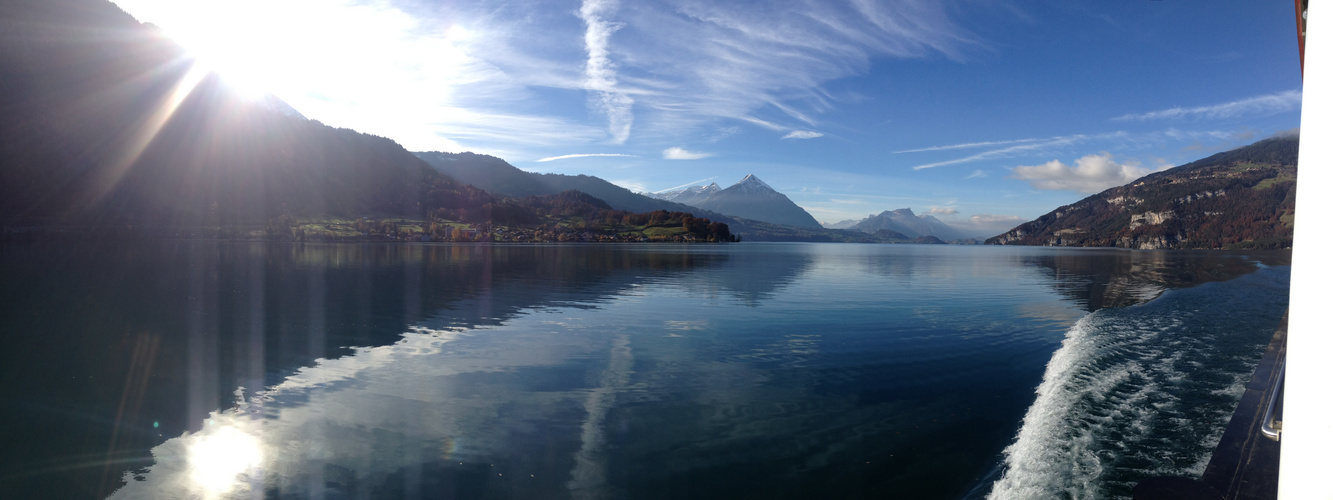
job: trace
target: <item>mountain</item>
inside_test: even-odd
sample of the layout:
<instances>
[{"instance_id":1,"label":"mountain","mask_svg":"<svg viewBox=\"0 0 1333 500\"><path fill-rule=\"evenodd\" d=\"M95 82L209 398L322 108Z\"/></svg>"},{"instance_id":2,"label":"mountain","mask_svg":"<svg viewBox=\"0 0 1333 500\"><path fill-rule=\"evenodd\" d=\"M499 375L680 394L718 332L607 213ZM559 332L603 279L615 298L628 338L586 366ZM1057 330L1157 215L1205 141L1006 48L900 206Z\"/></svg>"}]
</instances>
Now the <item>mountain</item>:
<instances>
[{"instance_id":1,"label":"mountain","mask_svg":"<svg viewBox=\"0 0 1333 500\"><path fill-rule=\"evenodd\" d=\"M360 216L372 214L424 217L431 210L471 210L491 202L490 195L441 175L391 140L309 121L275 98L252 100L234 91L215 74L198 72L184 50L154 27L142 24L106 0L11 0L0 2L0 177L0 224L17 225L151 226L155 227L260 225L280 215L315 215Z\"/></svg>"},{"instance_id":2,"label":"mountain","mask_svg":"<svg viewBox=\"0 0 1333 500\"><path fill-rule=\"evenodd\" d=\"M891 211L885 211L877 215L872 215L847 227L850 229L870 233L886 230L903 234L910 238L929 236L948 241L962 239L961 232L932 216L914 214L909 207Z\"/></svg>"},{"instance_id":3,"label":"mountain","mask_svg":"<svg viewBox=\"0 0 1333 500\"><path fill-rule=\"evenodd\" d=\"M847 219L834 223L821 223L825 228L830 229L846 229L850 228L858 223L859 221L851 219Z\"/></svg>"},{"instance_id":4,"label":"mountain","mask_svg":"<svg viewBox=\"0 0 1333 500\"><path fill-rule=\"evenodd\" d=\"M1295 208L1295 191L1299 137L1279 136L1140 178L1127 185L1109 189L1058 209L986 241L990 244L1115 247L1152 249L1290 248L1292 242Z\"/></svg>"},{"instance_id":5,"label":"mountain","mask_svg":"<svg viewBox=\"0 0 1333 500\"><path fill-rule=\"evenodd\" d=\"M691 212L698 216L719 220L718 214L708 212L692 206L667 200L661 200L638 194L597 177L584 175L541 174L523 171L496 157L468 152L458 153L434 152L417 152L416 155L437 171L463 182L496 194L517 197L555 194L567 191L580 191L602 200L615 209L636 212L649 212L657 210L665 210L671 212Z\"/></svg>"},{"instance_id":6,"label":"mountain","mask_svg":"<svg viewBox=\"0 0 1333 500\"><path fill-rule=\"evenodd\" d=\"M711 196L723 190L716 183L712 183L706 186L693 186L681 189L673 190L652 195L656 198L691 205L706 200Z\"/></svg>"},{"instance_id":7,"label":"mountain","mask_svg":"<svg viewBox=\"0 0 1333 500\"><path fill-rule=\"evenodd\" d=\"M672 201L638 194L594 176L579 175L541 174L523 171L496 157L473 153L419 152L414 154L438 171L497 195L517 197L552 194L568 191L579 191L604 201L614 209L636 212L648 212L662 210L669 212L684 212L726 224L732 233L750 241L882 242L902 243L911 240L905 236L892 234L875 236L853 231L825 229L818 227L797 227L732 216ZM694 192L723 191L719 188L699 187Z\"/></svg>"},{"instance_id":8,"label":"mountain","mask_svg":"<svg viewBox=\"0 0 1333 500\"><path fill-rule=\"evenodd\" d=\"M720 190L716 184L707 186L674 191L657 195L658 198L687 204L722 214L777 224L806 228L824 228L810 214L757 177L751 174L732 186Z\"/></svg>"}]
</instances>

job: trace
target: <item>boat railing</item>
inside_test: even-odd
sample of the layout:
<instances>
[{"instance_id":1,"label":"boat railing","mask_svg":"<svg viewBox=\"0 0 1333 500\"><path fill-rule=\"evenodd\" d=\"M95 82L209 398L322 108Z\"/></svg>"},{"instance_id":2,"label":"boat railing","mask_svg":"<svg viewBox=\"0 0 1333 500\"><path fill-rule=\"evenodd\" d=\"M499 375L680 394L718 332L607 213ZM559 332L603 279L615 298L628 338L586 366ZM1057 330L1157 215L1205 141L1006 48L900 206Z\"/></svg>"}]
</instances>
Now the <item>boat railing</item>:
<instances>
[{"instance_id":1,"label":"boat railing","mask_svg":"<svg viewBox=\"0 0 1333 500\"><path fill-rule=\"evenodd\" d=\"M1275 441L1280 441L1280 436L1282 429L1282 422L1279 413L1281 409L1280 401L1282 400L1285 376L1285 355L1279 361L1278 374L1273 380L1269 390L1269 399L1265 413L1262 420L1261 431L1264 436Z\"/></svg>"}]
</instances>

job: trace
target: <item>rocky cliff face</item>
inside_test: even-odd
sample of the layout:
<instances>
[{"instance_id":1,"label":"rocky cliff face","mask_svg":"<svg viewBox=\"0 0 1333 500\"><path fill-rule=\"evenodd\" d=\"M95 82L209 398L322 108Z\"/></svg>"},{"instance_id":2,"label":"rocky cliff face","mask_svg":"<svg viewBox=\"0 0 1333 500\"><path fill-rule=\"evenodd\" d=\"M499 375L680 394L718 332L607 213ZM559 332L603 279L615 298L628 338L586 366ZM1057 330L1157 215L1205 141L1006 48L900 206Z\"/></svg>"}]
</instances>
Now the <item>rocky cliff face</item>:
<instances>
[{"instance_id":1,"label":"rocky cliff face","mask_svg":"<svg viewBox=\"0 0 1333 500\"><path fill-rule=\"evenodd\" d=\"M1286 248L1291 246L1294 223L1296 168L1299 139L1295 137L1276 137L1161 172L1146 176L1127 185L1113 188L1058 209L986 241L990 244L1115 247L1150 249Z\"/></svg>"}]
</instances>

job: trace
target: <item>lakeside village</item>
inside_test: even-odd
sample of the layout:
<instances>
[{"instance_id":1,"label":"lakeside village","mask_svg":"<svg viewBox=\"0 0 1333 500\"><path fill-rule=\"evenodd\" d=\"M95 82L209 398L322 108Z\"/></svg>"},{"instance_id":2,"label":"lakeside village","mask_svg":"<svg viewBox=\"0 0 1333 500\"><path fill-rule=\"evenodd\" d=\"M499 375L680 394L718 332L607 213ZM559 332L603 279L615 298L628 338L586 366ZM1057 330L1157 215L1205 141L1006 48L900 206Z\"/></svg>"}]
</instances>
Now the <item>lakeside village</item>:
<instances>
[{"instance_id":1,"label":"lakeside village","mask_svg":"<svg viewBox=\"0 0 1333 500\"><path fill-rule=\"evenodd\" d=\"M285 215L270 221L266 227L257 231L241 231L219 228L217 237L227 239L251 239L299 241L491 242L537 243L558 242L675 242L679 243L736 242L741 239L732 234L727 224L696 217L688 213L659 211L640 214L610 214L595 220L580 218L550 218L537 225L501 225L490 222L469 223L446 220L425 221L400 218L377 218L301 220Z\"/></svg>"}]
</instances>

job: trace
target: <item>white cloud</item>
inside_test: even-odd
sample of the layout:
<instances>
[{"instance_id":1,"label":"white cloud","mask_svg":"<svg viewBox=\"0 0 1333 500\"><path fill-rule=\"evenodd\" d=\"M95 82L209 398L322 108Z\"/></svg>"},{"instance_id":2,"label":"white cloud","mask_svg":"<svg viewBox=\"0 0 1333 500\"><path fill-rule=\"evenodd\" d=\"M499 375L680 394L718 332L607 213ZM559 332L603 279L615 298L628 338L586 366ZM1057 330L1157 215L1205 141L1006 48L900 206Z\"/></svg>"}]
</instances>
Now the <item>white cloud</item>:
<instances>
[{"instance_id":1,"label":"white cloud","mask_svg":"<svg viewBox=\"0 0 1333 500\"><path fill-rule=\"evenodd\" d=\"M963 222L951 223L954 227L967 234L989 237L1001 234L1029 220L1015 215L978 214L972 216Z\"/></svg>"},{"instance_id":2,"label":"white cloud","mask_svg":"<svg viewBox=\"0 0 1333 500\"><path fill-rule=\"evenodd\" d=\"M607 117L609 131L615 143L620 144L627 140L634 120L633 111L634 99L622 92L617 91L616 69L610 58L609 43L611 35L623 27L623 24L610 22L606 18L615 12L617 5L616 0L585 0L580 11L580 16L585 22L587 26L584 37L587 53L585 89L596 92L591 100L598 111Z\"/></svg>"},{"instance_id":3,"label":"white cloud","mask_svg":"<svg viewBox=\"0 0 1333 500\"><path fill-rule=\"evenodd\" d=\"M995 224L995 223L1016 225L1027 221L1027 219L1014 215L977 214L971 217L969 221L975 224Z\"/></svg>"},{"instance_id":4,"label":"white cloud","mask_svg":"<svg viewBox=\"0 0 1333 500\"><path fill-rule=\"evenodd\" d=\"M1277 93L1252 97L1215 105L1186 108L1179 107L1139 114L1127 114L1113 119L1119 121L1194 118L1206 118L1213 119L1228 118L1240 115L1271 114L1300 109L1303 93L1296 89Z\"/></svg>"},{"instance_id":5,"label":"white cloud","mask_svg":"<svg viewBox=\"0 0 1333 500\"><path fill-rule=\"evenodd\" d=\"M596 153L590 153L588 154L572 154L542 158L535 161L538 162L547 162L551 161L575 158L594 157L637 157L636 155L626 154Z\"/></svg>"},{"instance_id":6,"label":"white cloud","mask_svg":"<svg viewBox=\"0 0 1333 500\"><path fill-rule=\"evenodd\" d=\"M816 131L798 130L794 130L785 135L782 139L810 139L822 137L824 134Z\"/></svg>"},{"instance_id":7,"label":"white cloud","mask_svg":"<svg viewBox=\"0 0 1333 500\"><path fill-rule=\"evenodd\" d=\"M663 158L671 160L693 160L707 158L713 156L713 153L692 152L679 147L672 147L663 151Z\"/></svg>"},{"instance_id":8,"label":"white cloud","mask_svg":"<svg viewBox=\"0 0 1333 500\"><path fill-rule=\"evenodd\" d=\"M613 179L608 179L608 182L636 193L644 193L649 191L642 182L635 180Z\"/></svg>"},{"instance_id":9,"label":"white cloud","mask_svg":"<svg viewBox=\"0 0 1333 500\"><path fill-rule=\"evenodd\" d=\"M932 208L926 212L926 214L937 215L954 215L958 213L957 209L946 207L940 207L938 208Z\"/></svg>"},{"instance_id":10,"label":"white cloud","mask_svg":"<svg viewBox=\"0 0 1333 500\"><path fill-rule=\"evenodd\" d=\"M982 177L986 177L988 175L985 171L981 170L976 170L964 178L964 180Z\"/></svg>"},{"instance_id":11,"label":"white cloud","mask_svg":"<svg viewBox=\"0 0 1333 500\"><path fill-rule=\"evenodd\" d=\"M1299 138L1300 134L1300 127L1297 127L1289 129L1283 130L1275 133L1273 137L1284 138Z\"/></svg>"},{"instance_id":12,"label":"white cloud","mask_svg":"<svg viewBox=\"0 0 1333 500\"><path fill-rule=\"evenodd\" d=\"M1058 160L1052 160L1042 165L1014 167L1012 178L1028 181L1034 188L1049 190L1070 190L1086 193L1095 193L1113 187L1122 185L1153 172L1154 170L1142 167L1137 162L1115 163L1110 153L1104 153L1084 156L1075 161L1075 166L1070 166Z\"/></svg>"}]
</instances>

